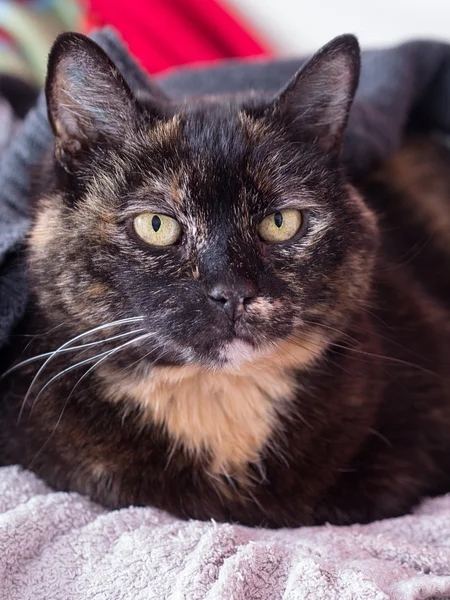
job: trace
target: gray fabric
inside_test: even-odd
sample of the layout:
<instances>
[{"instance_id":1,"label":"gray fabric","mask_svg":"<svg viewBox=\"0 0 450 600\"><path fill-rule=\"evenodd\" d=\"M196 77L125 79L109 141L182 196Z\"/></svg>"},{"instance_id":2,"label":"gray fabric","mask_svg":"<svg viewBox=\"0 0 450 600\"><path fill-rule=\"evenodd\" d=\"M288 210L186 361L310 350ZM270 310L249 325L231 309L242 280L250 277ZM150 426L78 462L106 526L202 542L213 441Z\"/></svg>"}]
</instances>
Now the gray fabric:
<instances>
[{"instance_id":1,"label":"gray fabric","mask_svg":"<svg viewBox=\"0 0 450 600\"><path fill-rule=\"evenodd\" d=\"M349 175L356 179L398 148L407 127L418 127L428 130L450 131L450 46L444 43L424 42L411 42L390 49L363 53L363 64L360 84L352 110L345 145L344 155ZM29 225L30 177L42 154L51 148L51 134L47 119L45 101L42 94L36 107L29 115L0 160L0 347L5 344L12 329L25 310L27 294L20 247ZM275 92L280 89L303 63L303 58L274 61L229 61L208 69L183 68L168 72L157 78L164 91L175 98L208 93L232 92L253 89ZM116 63L134 91L150 86L147 75L143 73L111 30L105 29L92 35Z\"/></svg>"}]
</instances>

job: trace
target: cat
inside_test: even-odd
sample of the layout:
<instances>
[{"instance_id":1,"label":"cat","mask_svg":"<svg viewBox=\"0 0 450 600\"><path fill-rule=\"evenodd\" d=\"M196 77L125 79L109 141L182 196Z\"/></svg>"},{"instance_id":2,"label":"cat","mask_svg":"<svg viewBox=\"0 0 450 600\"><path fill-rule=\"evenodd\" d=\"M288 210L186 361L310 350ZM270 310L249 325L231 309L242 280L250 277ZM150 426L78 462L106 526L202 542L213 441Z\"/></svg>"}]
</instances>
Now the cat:
<instances>
[{"instance_id":1,"label":"cat","mask_svg":"<svg viewBox=\"0 0 450 600\"><path fill-rule=\"evenodd\" d=\"M0 456L2 464L17 463L31 469L56 489L77 491L106 506L152 505L184 518L207 519L270 527L364 522L405 513L424 495L450 491L450 383L446 372L450 347L447 231L439 222L450 217L449 151L431 139L415 138L356 189L346 178L341 158L344 133L359 77L360 51L354 35L340 36L325 46L274 96L255 92L172 101L153 85L135 96L111 60L93 41L79 34L65 33L57 39L50 54L46 90L49 120L54 134L54 152L44 157L37 175L33 222L26 249L30 296L27 313L6 352L12 366L1 380ZM424 206L427 189L434 200Z\"/></svg>"}]
</instances>

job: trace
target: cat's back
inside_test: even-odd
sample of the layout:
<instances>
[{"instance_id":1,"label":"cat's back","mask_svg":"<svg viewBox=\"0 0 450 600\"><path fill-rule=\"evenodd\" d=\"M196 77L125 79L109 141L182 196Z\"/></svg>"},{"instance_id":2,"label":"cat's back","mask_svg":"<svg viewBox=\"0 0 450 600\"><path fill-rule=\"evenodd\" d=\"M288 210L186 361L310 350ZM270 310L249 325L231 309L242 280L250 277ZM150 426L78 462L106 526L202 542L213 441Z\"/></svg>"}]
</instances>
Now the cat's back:
<instances>
[{"instance_id":1,"label":"cat's back","mask_svg":"<svg viewBox=\"0 0 450 600\"><path fill-rule=\"evenodd\" d=\"M395 270L405 270L424 287L427 292L445 306L450 307L450 150L443 139L420 136L407 138L401 149L368 177L363 187L366 199L378 215L381 246L391 268Z\"/></svg>"}]
</instances>

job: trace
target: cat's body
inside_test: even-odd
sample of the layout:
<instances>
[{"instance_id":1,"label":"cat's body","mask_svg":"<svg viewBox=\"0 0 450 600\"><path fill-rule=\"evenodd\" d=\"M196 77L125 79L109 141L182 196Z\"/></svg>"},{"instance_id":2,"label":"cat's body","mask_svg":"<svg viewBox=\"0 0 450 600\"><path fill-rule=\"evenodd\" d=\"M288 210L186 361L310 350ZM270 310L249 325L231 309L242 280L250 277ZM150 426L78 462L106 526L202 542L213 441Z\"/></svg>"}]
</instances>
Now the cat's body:
<instances>
[{"instance_id":1,"label":"cat's body","mask_svg":"<svg viewBox=\"0 0 450 600\"><path fill-rule=\"evenodd\" d=\"M31 298L27 317L7 351L14 363L43 354L41 360L28 362L3 379L0 457L4 463L17 462L31 468L57 489L80 491L108 506L155 505L183 517L238 521L249 525L290 526L325 522L346 523L398 515L408 510L421 496L450 490L450 378L447 373L450 350L450 297L446 284L450 260L442 218L450 219L450 156L439 144L426 140L412 141L365 184L366 201L344 180L339 163L341 136L356 82L357 62L354 41L345 37L327 49L274 101L255 96L223 100L209 98L181 107L150 100L142 116L131 116L129 91L119 82L115 100L106 104L85 82L78 105L75 86L62 100L56 95L81 76L69 59L84 57L91 77L95 60L104 64L98 87L106 95L109 64L89 43L66 37L51 59L48 95L59 164L49 157L29 242ZM136 236L136 217L149 212L181 222L182 237L168 247L149 246ZM261 225L273 216L284 223L296 217L300 224L289 239L268 243ZM430 192L434 196L426 211L419 200ZM85 107L92 101L97 107L90 114Z\"/></svg>"}]
</instances>

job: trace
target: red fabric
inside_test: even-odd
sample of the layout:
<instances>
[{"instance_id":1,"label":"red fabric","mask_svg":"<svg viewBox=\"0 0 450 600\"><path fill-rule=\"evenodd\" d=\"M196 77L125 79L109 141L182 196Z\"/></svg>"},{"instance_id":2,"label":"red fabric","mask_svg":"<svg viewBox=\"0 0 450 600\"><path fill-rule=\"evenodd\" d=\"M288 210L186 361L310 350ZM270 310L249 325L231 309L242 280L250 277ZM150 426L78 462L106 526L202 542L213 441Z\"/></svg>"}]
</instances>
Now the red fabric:
<instances>
[{"instance_id":1,"label":"red fabric","mask_svg":"<svg viewBox=\"0 0 450 600\"><path fill-rule=\"evenodd\" d=\"M163 70L169 67L199 61L210 61L222 58L269 55L270 48L261 41L232 13L214 0L88 0L88 13L87 28L104 24L111 24L120 32L132 53L146 70L152 73Z\"/></svg>"}]
</instances>

